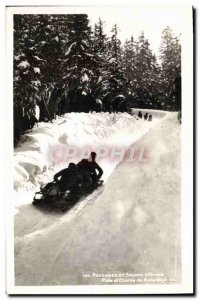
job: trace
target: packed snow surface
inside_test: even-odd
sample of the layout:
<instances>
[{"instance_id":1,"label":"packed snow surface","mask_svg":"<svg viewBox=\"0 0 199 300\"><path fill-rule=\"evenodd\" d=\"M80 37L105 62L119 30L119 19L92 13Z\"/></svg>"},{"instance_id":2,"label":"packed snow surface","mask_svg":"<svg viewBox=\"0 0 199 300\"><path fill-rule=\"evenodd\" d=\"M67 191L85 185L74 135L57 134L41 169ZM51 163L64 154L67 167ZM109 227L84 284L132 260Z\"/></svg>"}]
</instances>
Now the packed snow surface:
<instances>
[{"instance_id":1,"label":"packed snow surface","mask_svg":"<svg viewBox=\"0 0 199 300\"><path fill-rule=\"evenodd\" d=\"M180 277L180 150L180 126L177 121L177 113L158 112L152 111L153 121L148 122L126 114L67 114L63 118L59 118L52 124L41 124L32 131L24 136L24 142L15 150L15 176L16 198L15 233L15 275L16 285L57 285L80 284L104 284L98 276L90 279L84 277L83 273L91 272L100 273L124 272L133 273L163 273L165 278L179 281ZM59 214L42 211L31 205L32 197L39 184L52 180L53 173L64 166L51 165L49 160L45 156L49 146L56 142L83 145L102 143L119 144L130 146L135 144L145 148L147 153L147 160L142 162L112 162L102 161L105 182L104 186L80 202L65 214Z\"/></svg>"}]
</instances>

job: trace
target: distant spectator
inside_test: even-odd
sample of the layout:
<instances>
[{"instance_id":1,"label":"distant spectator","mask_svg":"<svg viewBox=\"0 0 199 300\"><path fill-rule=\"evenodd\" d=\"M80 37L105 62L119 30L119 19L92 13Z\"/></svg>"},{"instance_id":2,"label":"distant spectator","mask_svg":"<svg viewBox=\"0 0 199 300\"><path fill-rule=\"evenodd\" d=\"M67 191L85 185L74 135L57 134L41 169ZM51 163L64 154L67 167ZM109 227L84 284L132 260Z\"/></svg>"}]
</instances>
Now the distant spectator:
<instances>
[{"instance_id":1,"label":"distant spectator","mask_svg":"<svg viewBox=\"0 0 199 300\"><path fill-rule=\"evenodd\" d=\"M148 114L147 112L144 116L144 120L147 120L148 118Z\"/></svg>"},{"instance_id":2,"label":"distant spectator","mask_svg":"<svg viewBox=\"0 0 199 300\"><path fill-rule=\"evenodd\" d=\"M152 115L149 115L148 121L152 121Z\"/></svg>"},{"instance_id":3,"label":"distant spectator","mask_svg":"<svg viewBox=\"0 0 199 300\"><path fill-rule=\"evenodd\" d=\"M142 112L140 110L138 113L138 117L141 118L142 118Z\"/></svg>"}]
</instances>

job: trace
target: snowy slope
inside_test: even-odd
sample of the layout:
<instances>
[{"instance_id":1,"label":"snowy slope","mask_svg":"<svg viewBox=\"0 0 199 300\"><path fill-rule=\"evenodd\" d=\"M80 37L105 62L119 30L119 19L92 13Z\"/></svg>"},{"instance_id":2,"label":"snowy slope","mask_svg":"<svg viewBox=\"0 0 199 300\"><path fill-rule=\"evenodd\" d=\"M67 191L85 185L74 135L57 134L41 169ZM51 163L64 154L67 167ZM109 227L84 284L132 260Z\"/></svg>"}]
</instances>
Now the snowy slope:
<instances>
[{"instance_id":1,"label":"snowy slope","mask_svg":"<svg viewBox=\"0 0 199 300\"><path fill-rule=\"evenodd\" d=\"M59 117L51 123L41 123L30 132L23 136L21 145L15 149L14 164L15 162L14 176L15 194L15 205L20 205L24 203L30 203L36 190L38 190L40 185L52 181L54 174L61 169L67 167L69 160L55 164L49 154L49 149L53 149L58 147L62 147L67 144L78 146L80 148L87 145L96 146L102 143L111 147L113 144L127 146L138 139L159 121L159 111L153 111L154 118L153 122L147 122L143 120L137 120L136 116L133 117L126 113L122 114L96 113L89 114L81 113L73 113L67 114L63 117ZM106 180L116 166L117 162L111 163L102 160L101 164L104 170L103 180ZM76 162L82 159L78 156L70 160ZM162 112L161 117L165 116L167 112Z\"/></svg>"},{"instance_id":2,"label":"snowy slope","mask_svg":"<svg viewBox=\"0 0 199 300\"><path fill-rule=\"evenodd\" d=\"M179 256L180 192L180 126L177 122L176 113L169 113L156 124L157 126L151 129L140 130L140 138L139 143L148 149L149 160L142 164L138 163L130 164L126 162L121 163L107 180L103 190L87 199L65 215L48 215L29 205L20 206L15 218L15 255L16 285L45 285L86 284L90 282L82 277L82 272L131 272L135 273L144 272L163 272L166 277L179 280ZM135 143L134 135L129 136L129 144ZM90 283L102 284L100 280L95 278ZM140 124L145 121L140 120L135 124Z\"/></svg>"},{"instance_id":3,"label":"snowy slope","mask_svg":"<svg viewBox=\"0 0 199 300\"><path fill-rule=\"evenodd\" d=\"M34 183L34 179L37 174L41 174L53 164L52 160L49 159L48 152L51 147L55 146L61 146L67 144L83 146L89 144L91 145L110 137L111 136L116 135L127 128L133 130L137 126L136 119L127 114L120 114L116 116L113 114L104 113L98 114L94 113L90 114L82 113L71 113L66 115L63 117L59 117L51 123L40 123L39 127L35 127L32 132L28 133L23 136L21 145L15 150L15 175L14 180L15 184L15 188L17 188L27 181L30 181Z\"/></svg>"}]
</instances>

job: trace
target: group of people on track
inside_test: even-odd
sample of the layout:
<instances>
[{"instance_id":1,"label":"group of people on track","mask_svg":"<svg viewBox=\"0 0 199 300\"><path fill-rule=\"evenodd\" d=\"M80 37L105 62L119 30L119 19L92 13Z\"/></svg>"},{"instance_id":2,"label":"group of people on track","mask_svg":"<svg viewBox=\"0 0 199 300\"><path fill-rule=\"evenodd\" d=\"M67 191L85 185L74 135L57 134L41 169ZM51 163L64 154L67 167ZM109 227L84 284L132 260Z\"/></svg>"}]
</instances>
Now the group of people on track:
<instances>
[{"instance_id":1,"label":"group of people on track","mask_svg":"<svg viewBox=\"0 0 199 300\"><path fill-rule=\"evenodd\" d=\"M151 114L149 115L147 111L144 115L144 120L152 121L152 115ZM138 117L142 119L142 113L140 110L138 113Z\"/></svg>"}]
</instances>

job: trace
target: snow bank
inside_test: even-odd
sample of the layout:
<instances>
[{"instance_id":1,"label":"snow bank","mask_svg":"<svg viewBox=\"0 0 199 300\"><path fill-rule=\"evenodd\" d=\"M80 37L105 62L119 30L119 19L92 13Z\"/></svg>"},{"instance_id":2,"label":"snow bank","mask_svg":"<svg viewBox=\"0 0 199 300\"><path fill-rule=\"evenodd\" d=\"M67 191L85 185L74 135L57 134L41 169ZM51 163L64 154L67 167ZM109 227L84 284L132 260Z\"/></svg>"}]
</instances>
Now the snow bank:
<instances>
[{"instance_id":1,"label":"snow bank","mask_svg":"<svg viewBox=\"0 0 199 300\"><path fill-rule=\"evenodd\" d=\"M110 140L120 142L123 137L123 144L125 139L129 141L129 133L132 138L140 136L143 132L143 130L149 129L153 125L148 122L143 123L143 120L138 120L126 113L116 115L107 113L92 113L88 114L84 113L71 113L58 118L51 123L40 123L38 127L33 128L33 130L23 135L21 145L15 149L15 165L14 184L15 188L22 186L26 181L30 181L34 183L36 175L45 172L53 164L52 160L49 160L48 153L52 147L62 145L69 144L83 147L85 145L93 145L103 141L110 144Z\"/></svg>"}]
</instances>

